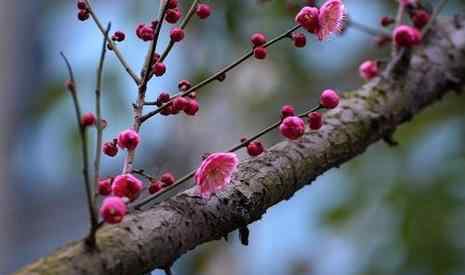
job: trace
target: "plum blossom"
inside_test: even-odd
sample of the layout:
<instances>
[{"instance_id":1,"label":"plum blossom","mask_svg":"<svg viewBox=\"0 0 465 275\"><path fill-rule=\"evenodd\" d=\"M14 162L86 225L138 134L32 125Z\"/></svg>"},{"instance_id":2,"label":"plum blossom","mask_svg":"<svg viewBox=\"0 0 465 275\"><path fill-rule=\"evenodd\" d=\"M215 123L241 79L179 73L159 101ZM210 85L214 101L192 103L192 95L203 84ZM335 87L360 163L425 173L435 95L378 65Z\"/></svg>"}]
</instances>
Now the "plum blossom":
<instances>
[{"instance_id":1,"label":"plum blossom","mask_svg":"<svg viewBox=\"0 0 465 275\"><path fill-rule=\"evenodd\" d=\"M345 8L342 0L327 0L319 9L314 7L306 7L302 8L295 18L295 21L308 31L317 35L318 39L322 41L328 38L332 33L340 32L343 26L344 14Z\"/></svg>"},{"instance_id":2,"label":"plum blossom","mask_svg":"<svg viewBox=\"0 0 465 275\"><path fill-rule=\"evenodd\" d=\"M208 199L214 194L222 190L231 182L231 178L232 174L236 171L239 160L235 153L213 153L208 156L202 163L195 173L195 180L199 192L202 197Z\"/></svg>"}]
</instances>

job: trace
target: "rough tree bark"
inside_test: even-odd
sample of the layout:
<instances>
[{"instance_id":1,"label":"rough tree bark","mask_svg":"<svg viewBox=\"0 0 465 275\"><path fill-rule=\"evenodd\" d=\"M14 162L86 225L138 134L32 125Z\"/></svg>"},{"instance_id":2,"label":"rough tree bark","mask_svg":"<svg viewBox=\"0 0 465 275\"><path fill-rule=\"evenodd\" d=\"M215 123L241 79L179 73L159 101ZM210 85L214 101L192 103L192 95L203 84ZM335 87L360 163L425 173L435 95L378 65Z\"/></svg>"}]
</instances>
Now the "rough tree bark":
<instances>
[{"instance_id":1,"label":"rough tree bark","mask_svg":"<svg viewBox=\"0 0 465 275\"><path fill-rule=\"evenodd\" d=\"M242 162L231 186L223 193L206 202L189 190L145 211L128 216L122 224L115 226L105 226L97 233L99 252L86 251L81 241L68 244L61 249L21 270L16 274L64 274L68 275L95 274L141 274L157 268L167 268L181 255L203 243L221 238L230 232L260 219L267 209L281 201L290 199L296 191L308 184L328 169L338 166L363 152L371 144L392 134L401 123L408 121L423 108L437 101L449 91L462 91L465 84L465 19L457 17L445 20L435 26L424 46L416 49L398 62L390 73L371 82L358 90L345 94L340 106L327 114L325 126L319 132L309 132L298 142L283 141L272 147L268 153L254 159Z\"/></svg>"}]
</instances>

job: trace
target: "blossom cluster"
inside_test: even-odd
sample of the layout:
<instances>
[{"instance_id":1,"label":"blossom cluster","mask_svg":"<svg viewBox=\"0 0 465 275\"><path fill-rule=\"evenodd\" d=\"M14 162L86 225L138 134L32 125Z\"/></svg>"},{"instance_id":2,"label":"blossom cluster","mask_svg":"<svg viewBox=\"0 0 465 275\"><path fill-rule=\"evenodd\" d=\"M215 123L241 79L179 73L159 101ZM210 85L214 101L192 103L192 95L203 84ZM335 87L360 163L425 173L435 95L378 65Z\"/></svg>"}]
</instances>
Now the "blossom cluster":
<instances>
[{"instance_id":1,"label":"blossom cluster","mask_svg":"<svg viewBox=\"0 0 465 275\"><path fill-rule=\"evenodd\" d=\"M422 6L420 2L415 0L400 0L400 4L406 9L410 18L412 25L400 24L392 29L392 36L379 40L379 46L386 45L387 42L392 42L396 48L411 48L420 45L422 41L422 29L428 24L431 19L431 14L426 8ZM380 63L378 60L369 60L363 61L359 67L359 73L362 78L366 80L370 80L378 76L381 70ZM387 28L394 24L396 20L389 16L383 16L380 20L380 26Z\"/></svg>"}]
</instances>

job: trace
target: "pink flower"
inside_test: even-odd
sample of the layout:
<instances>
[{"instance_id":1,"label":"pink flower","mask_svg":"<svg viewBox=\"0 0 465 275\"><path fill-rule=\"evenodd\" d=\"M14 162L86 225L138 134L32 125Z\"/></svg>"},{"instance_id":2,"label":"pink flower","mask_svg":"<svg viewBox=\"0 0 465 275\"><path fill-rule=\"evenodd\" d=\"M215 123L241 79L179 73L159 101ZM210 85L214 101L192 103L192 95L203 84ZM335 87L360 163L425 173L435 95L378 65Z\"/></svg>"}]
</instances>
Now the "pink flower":
<instances>
[{"instance_id":1,"label":"pink flower","mask_svg":"<svg viewBox=\"0 0 465 275\"><path fill-rule=\"evenodd\" d=\"M417 45L421 43L422 38L422 34L421 33L418 29L411 27L407 25L401 25L395 29L393 35L393 39L397 47L412 47Z\"/></svg>"},{"instance_id":2,"label":"pink flower","mask_svg":"<svg viewBox=\"0 0 465 275\"><path fill-rule=\"evenodd\" d=\"M230 183L232 174L236 171L239 161L235 153L213 153L208 156L202 163L195 173L195 180L199 190L201 196L208 199L211 195L224 189L226 185Z\"/></svg>"},{"instance_id":3,"label":"pink flower","mask_svg":"<svg viewBox=\"0 0 465 275\"><path fill-rule=\"evenodd\" d=\"M337 93L334 91L330 89L326 89L328 90L323 91L321 95L320 96L320 105L325 108L330 109L336 108L338 106L340 99Z\"/></svg>"},{"instance_id":4,"label":"pink flower","mask_svg":"<svg viewBox=\"0 0 465 275\"><path fill-rule=\"evenodd\" d=\"M132 129L128 129L120 133L118 137L118 144L120 148L129 150L133 150L137 147L140 142L140 138L138 133Z\"/></svg>"},{"instance_id":5,"label":"pink flower","mask_svg":"<svg viewBox=\"0 0 465 275\"><path fill-rule=\"evenodd\" d=\"M126 214L127 214L127 207L123 200L121 198L112 196L104 199L101 206L100 210L100 214L105 222L111 224L116 224L121 222Z\"/></svg>"},{"instance_id":6,"label":"pink flower","mask_svg":"<svg viewBox=\"0 0 465 275\"><path fill-rule=\"evenodd\" d=\"M299 117L295 116L289 116L284 119L281 124L279 128L282 135L287 138L293 140L295 140L303 136L305 131L305 125L304 120Z\"/></svg>"},{"instance_id":7,"label":"pink flower","mask_svg":"<svg viewBox=\"0 0 465 275\"><path fill-rule=\"evenodd\" d=\"M312 33L316 34L319 40L324 40L328 38L333 33L341 31L343 26L344 12L345 8L342 0L327 0L321 8L310 7L306 7L302 8L295 18L295 21L308 31Z\"/></svg>"},{"instance_id":8,"label":"pink flower","mask_svg":"<svg viewBox=\"0 0 465 275\"><path fill-rule=\"evenodd\" d=\"M367 60L360 65L359 70L360 75L363 79L368 80L369 80L377 76L378 76L379 72L378 62L371 60Z\"/></svg>"},{"instance_id":9,"label":"pink flower","mask_svg":"<svg viewBox=\"0 0 465 275\"><path fill-rule=\"evenodd\" d=\"M138 198L142 190L144 185L141 181L131 174L125 174L117 176L114 180L112 187L113 195L120 197L127 197L131 202Z\"/></svg>"},{"instance_id":10,"label":"pink flower","mask_svg":"<svg viewBox=\"0 0 465 275\"><path fill-rule=\"evenodd\" d=\"M300 25L308 31L312 33L317 33L319 29L319 12L318 8L312 7L305 7L300 10L300 12L296 15L295 20L295 22Z\"/></svg>"},{"instance_id":11,"label":"pink flower","mask_svg":"<svg viewBox=\"0 0 465 275\"><path fill-rule=\"evenodd\" d=\"M342 0L327 0L319 10L319 29L317 35L320 40L324 40L328 38L332 33L340 32L343 26L344 14L345 9Z\"/></svg>"}]
</instances>

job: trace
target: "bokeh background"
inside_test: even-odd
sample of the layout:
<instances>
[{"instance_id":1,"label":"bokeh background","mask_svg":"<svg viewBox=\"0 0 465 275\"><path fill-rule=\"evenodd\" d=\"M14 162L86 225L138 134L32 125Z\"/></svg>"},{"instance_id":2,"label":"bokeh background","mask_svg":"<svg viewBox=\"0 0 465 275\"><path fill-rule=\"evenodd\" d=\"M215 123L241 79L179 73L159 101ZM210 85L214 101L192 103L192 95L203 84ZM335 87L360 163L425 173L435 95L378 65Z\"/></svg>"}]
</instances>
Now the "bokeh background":
<instances>
[{"instance_id":1,"label":"bokeh background","mask_svg":"<svg viewBox=\"0 0 465 275\"><path fill-rule=\"evenodd\" d=\"M201 246L183 257L173 268L177 274L465 274L465 97L450 95L400 129L395 135L401 146L391 148L381 143L373 146L364 154L337 169L332 170L298 193L289 201L283 202L269 210L262 220L250 226L251 234L249 247L240 246L234 233L228 243L220 241ZM58 52L64 50L74 66L84 110L93 111L95 73L102 37L92 21L77 21L74 1L66 0L0 0L0 23L0 274L7 274L72 240L77 240L84 236L88 227L84 188L80 172L79 142L71 100L62 87L67 73ZM271 48L265 61L252 60L227 75L226 81L212 84L200 91L201 112L195 117L157 117L142 127L143 142L135 164L156 174L169 170L180 176L198 165L202 153L222 150L238 142L241 136L248 135L278 118L280 105L292 103L299 111L316 103L320 90L330 87L346 92L363 84L357 73L358 65L366 58L386 58L387 51L374 46L373 37L349 28L345 34L322 44L312 38L305 49L296 49L286 40ZM167 75L150 83L148 97L153 100L162 91L176 92L177 80L188 79L196 82L230 62L249 47L248 35L256 31L263 31L270 37L282 32L291 26L295 11L283 0L262 1L234 0L228 1L208 1L215 10L208 21L192 20L185 40L175 47L167 61ZM133 68L140 68L148 45L136 38L134 30L137 23L150 21L158 9L158 1L95 0L96 11L104 22L112 21L114 30L126 31L128 38L120 47ZM136 88L111 53L105 67L103 112L109 123L104 136L107 141L130 125L131 102L135 100ZM395 0L345 0L350 16L357 21L376 27L380 16L395 13ZM103 158L103 175L115 175L121 168L123 159L121 154L115 159ZM465 13L465 1L451 0L443 14ZM262 140L268 145L280 141L279 136L275 132ZM164 27L161 45L166 45L168 28ZM189 1L181 1L185 12ZM303 4L303 0L290 3Z\"/></svg>"}]
</instances>

